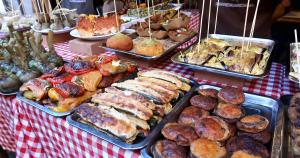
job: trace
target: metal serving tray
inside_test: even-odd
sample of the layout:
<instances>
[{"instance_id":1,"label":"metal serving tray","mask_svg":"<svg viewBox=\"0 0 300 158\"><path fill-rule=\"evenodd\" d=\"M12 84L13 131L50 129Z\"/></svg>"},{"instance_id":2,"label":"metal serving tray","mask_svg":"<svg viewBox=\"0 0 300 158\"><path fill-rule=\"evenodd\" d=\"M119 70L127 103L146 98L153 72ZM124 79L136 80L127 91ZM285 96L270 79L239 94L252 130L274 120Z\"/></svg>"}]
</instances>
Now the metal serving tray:
<instances>
[{"instance_id":1,"label":"metal serving tray","mask_svg":"<svg viewBox=\"0 0 300 158\"><path fill-rule=\"evenodd\" d=\"M102 48L106 50L106 51L115 52L119 54L130 56L138 59L144 59L142 60L152 61L156 60L161 59L164 57L165 57L173 51L178 47L186 42L190 40L198 34L196 32L195 34L188 38L184 41L183 42L179 42L173 46L166 50L165 51L165 52L158 56L148 56L135 53L132 51L123 51L110 48L106 47L106 45L102 46L99 46Z\"/></svg>"},{"instance_id":2,"label":"metal serving tray","mask_svg":"<svg viewBox=\"0 0 300 158\"><path fill-rule=\"evenodd\" d=\"M10 96L15 95L19 92L18 91L14 92L6 93L0 91L0 95L6 96Z\"/></svg>"},{"instance_id":3,"label":"metal serving tray","mask_svg":"<svg viewBox=\"0 0 300 158\"><path fill-rule=\"evenodd\" d=\"M178 58L181 53L192 49L194 45L195 45L199 42L197 42L192 46L181 51L177 53L171 58L172 62L189 67L190 68L196 70L205 71L213 73L222 74L222 75L231 76L239 78L250 79L248 80L262 78L268 75L270 69L272 64L272 51L275 45L275 43L273 40L256 38L251 38L245 37L245 42L249 41L255 44L261 45L266 47L271 54L268 60L267 65L263 74L259 75L244 74L242 73L226 70L221 69L202 65L191 64L184 62L179 61ZM222 39L227 41L231 43L241 43L241 42L243 38L238 36L223 35L217 34L211 34L210 37L218 39Z\"/></svg>"},{"instance_id":4,"label":"metal serving tray","mask_svg":"<svg viewBox=\"0 0 300 158\"><path fill-rule=\"evenodd\" d=\"M150 131L149 135L144 138L139 137L135 140L133 144L129 144L125 142L120 139L102 132L91 126L77 121L78 117L79 116L75 113L67 117L67 122L71 125L76 127L91 134L102 139L122 148L128 150L132 150L141 149L148 145L152 139L153 140L160 132L160 131L168 121L171 116L177 115L177 111L181 109L182 104L184 104L187 99L190 98L193 92L196 87L196 82L192 81L191 84L192 87L190 91L185 94L181 99L177 101L176 105L174 105L172 111L168 114Z\"/></svg>"},{"instance_id":5,"label":"metal serving tray","mask_svg":"<svg viewBox=\"0 0 300 158\"><path fill-rule=\"evenodd\" d=\"M294 156L293 147L293 143L292 138L290 134L291 130L291 121L290 123L289 118L287 118L285 122L285 129L283 147L283 153L287 158L291 158L298 157L300 156ZM281 103L284 105L286 116L288 115L287 111L291 101L292 95L285 95L280 98Z\"/></svg>"},{"instance_id":6,"label":"metal serving tray","mask_svg":"<svg viewBox=\"0 0 300 158\"><path fill-rule=\"evenodd\" d=\"M74 108L71 110L67 112L55 112L50 109L47 107L35 101L28 99L24 97L23 96L21 92L18 92L16 98L17 96L17 99L24 102L41 110L45 112L50 115L57 117L62 117L67 116L73 113L76 109L77 108ZM128 74L130 75L124 78L117 82L121 82L136 77L137 73L138 72L136 72L132 74ZM84 102L86 102L90 101L89 99Z\"/></svg>"},{"instance_id":7,"label":"metal serving tray","mask_svg":"<svg viewBox=\"0 0 300 158\"><path fill-rule=\"evenodd\" d=\"M269 158L279 158L282 152L282 147L284 116L283 110L277 101L268 97L259 96L255 94L245 93L246 98L243 107L245 110L247 114L259 114L264 116L270 120L270 123L269 130L272 134L272 141L267 146L270 152L271 157ZM151 158L152 156L151 150L151 146L158 140L164 137L160 134L153 138L146 148L144 148L141 152L143 157L146 158ZM183 105L176 112L176 114L172 115L173 116L168 119L168 122L171 122L176 121L180 114L183 110L186 107L190 106L189 101L192 95L188 98L185 98L185 101ZM194 93L196 93L196 90L209 88L220 89L220 87L213 86L209 85L200 85L199 87L194 89Z\"/></svg>"},{"instance_id":8,"label":"metal serving tray","mask_svg":"<svg viewBox=\"0 0 300 158\"><path fill-rule=\"evenodd\" d=\"M32 100L28 99L24 97L23 96L21 92L18 92L17 95L17 99L28 104L37 108L45 112L50 115L57 117L63 117L69 115L73 112L74 112L75 108L67 112L59 113L60 112L55 112L50 109L47 107Z\"/></svg>"}]
</instances>

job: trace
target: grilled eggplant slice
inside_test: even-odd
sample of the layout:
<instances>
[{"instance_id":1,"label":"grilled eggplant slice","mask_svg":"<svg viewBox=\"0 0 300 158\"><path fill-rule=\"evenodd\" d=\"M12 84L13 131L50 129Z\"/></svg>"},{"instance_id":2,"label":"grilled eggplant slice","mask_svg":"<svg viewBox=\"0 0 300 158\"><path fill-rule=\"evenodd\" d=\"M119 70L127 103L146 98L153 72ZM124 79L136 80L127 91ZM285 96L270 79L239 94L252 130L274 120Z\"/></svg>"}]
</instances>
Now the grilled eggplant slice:
<instances>
[{"instance_id":1,"label":"grilled eggplant slice","mask_svg":"<svg viewBox=\"0 0 300 158\"><path fill-rule=\"evenodd\" d=\"M190 106L186 108L185 108L180 115L178 119L178 123L182 124L186 124L191 126L194 127L196 122L198 122L201 118L209 115L209 112L206 111L194 106Z\"/></svg>"},{"instance_id":2,"label":"grilled eggplant slice","mask_svg":"<svg viewBox=\"0 0 300 158\"><path fill-rule=\"evenodd\" d=\"M227 140L230 136L230 130L228 124L220 118L216 116L209 116L201 118L198 122L195 123L195 130L200 137L205 138L216 141L223 141Z\"/></svg>"},{"instance_id":3,"label":"grilled eggplant slice","mask_svg":"<svg viewBox=\"0 0 300 158\"><path fill-rule=\"evenodd\" d=\"M169 90L176 91L174 90L179 90L177 86L174 84L167 81L166 81L159 79L148 77L139 77L134 80L136 80L150 83L158 85L163 87Z\"/></svg>"},{"instance_id":4,"label":"grilled eggplant slice","mask_svg":"<svg viewBox=\"0 0 300 158\"><path fill-rule=\"evenodd\" d=\"M98 94L92 98L92 102L97 103L103 106L110 106L115 108L118 110L124 111L136 116L141 119L145 120L149 120L153 115L153 114L152 110L148 108L144 105L136 100L125 97L122 97L115 94L107 93L102 93Z\"/></svg>"},{"instance_id":5,"label":"grilled eggplant slice","mask_svg":"<svg viewBox=\"0 0 300 158\"><path fill-rule=\"evenodd\" d=\"M89 104L85 103L87 104L82 104L76 111L76 113L80 116L82 120L91 124L95 127L101 130L109 133L127 142L127 143L131 143L136 137L138 133L138 131L133 123L123 114L110 107L104 106L96 106L93 104Z\"/></svg>"},{"instance_id":6,"label":"grilled eggplant slice","mask_svg":"<svg viewBox=\"0 0 300 158\"><path fill-rule=\"evenodd\" d=\"M114 87L107 87L109 88L105 88L105 92L118 95L119 96L131 98L140 102L148 108L152 110L154 110L155 109L157 105L156 105L152 102L147 99L141 95L135 92L131 91L125 91L127 90L123 91L118 89Z\"/></svg>"},{"instance_id":7,"label":"grilled eggplant slice","mask_svg":"<svg viewBox=\"0 0 300 158\"><path fill-rule=\"evenodd\" d=\"M138 85L131 84L127 84L122 82L123 83L115 83L111 85L114 87L116 87L124 90L128 90L133 91L142 95L150 100L153 100L155 104L156 103L161 105L169 102L170 101L170 97L169 99L164 98L161 93L159 93L156 91L150 88L148 88Z\"/></svg>"},{"instance_id":8,"label":"grilled eggplant slice","mask_svg":"<svg viewBox=\"0 0 300 158\"><path fill-rule=\"evenodd\" d=\"M176 144L176 142L168 140L159 140L161 141L157 141L154 146L151 147L151 150L154 158L187 158L187 150L182 146Z\"/></svg>"},{"instance_id":9,"label":"grilled eggplant slice","mask_svg":"<svg viewBox=\"0 0 300 158\"><path fill-rule=\"evenodd\" d=\"M237 124L238 129L242 130L243 131L253 133L257 133L262 131L266 129L268 129L267 128L269 124L269 120L263 116L254 114L255 115L250 115L246 116L241 119L240 120Z\"/></svg>"},{"instance_id":10,"label":"grilled eggplant slice","mask_svg":"<svg viewBox=\"0 0 300 158\"><path fill-rule=\"evenodd\" d=\"M213 141L208 139L202 138L200 138L192 142L191 147L190 145L191 158L225 158L226 154L226 150L224 146L223 148L220 143L216 141Z\"/></svg>"},{"instance_id":11,"label":"grilled eggplant slice","mask_svg":"<svg viewBox=\"0 0 300 158\"><path fill-rule=\"evenodd\" d=\"M192 127L188 125L181 124L175 123L167 123L163 129L162 128L162 133L164 137L170 140L174 141L179 145L185 146L189 146L192 142L193 141L198 138L198 136L193 127Z\"/></svg>"},{"instance_id":12,"label":"grilled eggplant slice","mask_svg":"<svg viewBox=\"0 0 300 158\"><path fill-rule=\"evenodd\" d=\"M180 89L184 91L189 91L191 88L190 84L189 86L190 80L187 79L174 74L166 71L155 69L153 70L146 71L142 72L139 72L138 75L144 77L150 77L159 79L163 80L176 84L176 86Z\"/></svg>"},{"instance_id":13,"label":"grilled eggplant slice","mask_svg":"<svg viewBox=\"0 0 300 158\"><path fill-rule=\"evenodd\" d=\"M169 90L161 86L154 84L148 83L150 82L146 82L135 80L127 80L123 83L129 84L138 85L142 86L146 88L150 88L160 93L160 94L164 94L165 98L170 97L170 101L171 100L175 98L178 98L179 97L179 93L176 89L175 91Z\"/></svg>"}]
</instances>

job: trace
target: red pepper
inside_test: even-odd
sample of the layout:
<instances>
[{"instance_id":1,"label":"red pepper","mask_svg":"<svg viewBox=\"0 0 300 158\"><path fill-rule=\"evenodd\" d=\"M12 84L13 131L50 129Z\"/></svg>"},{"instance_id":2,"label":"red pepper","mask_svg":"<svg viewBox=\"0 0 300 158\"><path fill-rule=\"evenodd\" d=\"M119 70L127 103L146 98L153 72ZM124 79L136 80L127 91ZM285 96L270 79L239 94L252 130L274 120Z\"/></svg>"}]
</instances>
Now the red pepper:
<instances>
[{"instance_id":1,"label":"red pepper","mask_svg":"<svg viewBox=\"0 0 300 158\"><path fill-rule=\"evenodd\" d=\"M102 76L106 77L111 75L109 72L102 69L100 69L100 74L101 72Z\"/></svg>"},{"instance_id":2,"label":"red pepper","mask_svg":"<svg viewBox=\"0 0 300 158\"><path fill-rule=\"evenodd\" d=\"M129 64L127 66L127 71L130 73L132 73L136 71L136 66Z\"/></svg>"},{"instance_id":3,"label":"red pepper","mask_svg":"<svg viewBox=\"0 0 300 158\"><path fill-rule=\"evenodd\" d=\"M99 64L102 65L102 64L106 64L113 61L113 60L117 60L118 58L118 56L114 55L110 56L106 55L99 56L101 57L101 60Z\"/></svg>"},{"instance_id":4,"label":"red pepper","mask_svg":"<svg viewBox=\"0 0 300 158\"><path fill-rule=\"evenodd\" d=\"M58 93L63 97L65 98L72 97L77 97L83 95L84 91L85 91L84 88L71 82L63 82L65 83L58 84L54 86L54 90Z\"/></svg>"},{"instance_id":5,"label":"red pepper","mask_svg":"<svg viewBox=\"0 0 300 158\"><path fill-rule=\"evenodd\" d=\"M64 98L68 98L69 96L69 94L65 91L58 88L54 88L54 90L58 93L60 93L58 94Z\"/></svg>"},{"instance_id":6,"label":"red pepper","mask_svg":"<svg viewBox=\"0 0 300 158\"><path fill-rule=\"evenodd\" d=\"M56 77L50 78L45 79L47 80L53 84L58 84L66 82L71 81L73 76L69 74L64 74Z\"/></svg>"},{"instance_id":7,"label":"red pepper","mask_svg":"<svg viewBox=\"0 0 300 158\"><path fill-rule=\"evenodd\" d=\"M44 79L51 78L56 76L60 74L65 72L64 66L63 66L56 68L45 74L44 74L38 78Z\"/></svg>"}]
</instances>

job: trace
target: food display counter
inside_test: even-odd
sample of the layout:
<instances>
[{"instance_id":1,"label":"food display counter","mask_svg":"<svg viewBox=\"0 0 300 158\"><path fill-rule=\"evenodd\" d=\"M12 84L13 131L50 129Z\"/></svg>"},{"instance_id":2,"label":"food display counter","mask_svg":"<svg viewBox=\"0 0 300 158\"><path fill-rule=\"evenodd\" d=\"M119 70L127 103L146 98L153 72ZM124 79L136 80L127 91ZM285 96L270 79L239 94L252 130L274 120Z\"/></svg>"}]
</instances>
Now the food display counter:
<instances>
[{"instance_id":1,"label":"food display counter","mask_svg":"<svg viewBox=\"0 0 300 158\"><path fill-rule=\"evenodd\" d=\"M16 152L17 157L100 157L130 157L137 158L142 157L141 149L129 150L122 149L120 146L106 141L100 138L92 132L88 132L72 125L68 123L66 117L55 117L25 102L16 99L16 95L8 96L0 95L0 146L7 150ZM266 77L244 81L242 89L245 93L249 93L254 94L260 98L268 97L268 99L275 103L283 95L296 93L298 85L289 81L286 77L285 70L285 66L274 62L270 64L270 70ZM224 83L217 82L209 79L205 80L197 78L195 71L179 64L173 63L169 58L166 61L157 63L152 67L155 68L165 70L164 74L168 79L172 79L176 78L181 81L193 80L198 84L206 84L220 87L229 86ZM85 55L71 52L68 42L63 43L55 43L54 47L58 55L62 57L65 61L70 61L75 57L86 57ZM192 17L190 23L190 27L198 28L199 22L199 13L192 10ZM195 38L193 41L187 42L180 46L179 49L183 49L188 47L195 42ZM145 92L149 85L146 83L138 82L144 89L137 89ZM140 67L137 69L141 72L150 68ZM184 83L172 80L177 86ZM106 52L107 55L114 55L114 52ZM146 77L139 73L137 77ZM174 106L174 110L178 110L180 107ZM181 99L177 104L183 104ZM166 124L165 119L162 119L163 123ZM272 128L277 125L272 123ZM169 75L168 71L174 73ZM174 78L174 74L179 75ZM155 87L159 89L160 85ZM172 94L171 91L165 91ZM166 118L169 119L167 114Z\"/></svg>"}]
</instances>

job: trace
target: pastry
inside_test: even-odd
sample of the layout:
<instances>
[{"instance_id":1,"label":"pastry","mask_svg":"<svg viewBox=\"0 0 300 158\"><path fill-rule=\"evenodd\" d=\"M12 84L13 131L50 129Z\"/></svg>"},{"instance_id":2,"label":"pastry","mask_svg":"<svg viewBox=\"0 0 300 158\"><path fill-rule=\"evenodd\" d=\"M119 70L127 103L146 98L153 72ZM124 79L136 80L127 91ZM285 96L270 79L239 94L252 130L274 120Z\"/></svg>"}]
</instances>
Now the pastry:
<instances>
[{"instance_id":1,"label":"pastry","mask_svg":"<svg viewBox=\"0 0 300 158\"><path fill-rule=\"evenodd\" d=\"M191 105L201 108L208 111L213 109L217 106L218 102L219 101L215 98L203 96L197 95L196 95L192 97L190 101Z\"/></svg>"},{"instance_id":2,"label":"pastry","mask_svg":"<svg viewBox=\"0 0 300 158\"><path fill-rule=\"evenodd\" d=\"M218 98L218 93L219 91L215 89L209 88L205 89L202 89L198 90L198 93L201 95L210 97L214 98Z\"/></svg>"},{"instance_id":3,"label":"pastry","mask_svg":"<svg viewBox=\"0 0 300 158\"><path fill-rule=\"evenodd\" d=\"M219 103L217 107L214 112L217 115L222 118L227 122L229 123L233 123L237 121L243 116L243 112L241 107L236 105L225 103Z\"/></svg>"},{"instance_id":4,"label":"pastry","mask_svg":"<svg viewBox=\"0 0 300 158\"><path fill-rule=\"evenodd\" d=\"M269 124L269 120L263 116L254 114L255 115L249 115L244 117L237 122L237 128L240 130L247 132L253 133L257 133L262 131L266 129L268 129L267 128Z\"/></svg>"},{"instance_id":5,"label":"pastry","mask_svg":"<svg viewBox=\"0 0 300 158\"><path fill-rule=\"evenodd\" d=\"M106 46L110 48L116 49L117 50L128 51L132 49L133 47L133 42L132 38L128 36L121 33L119 33L113 36L108 39L107 38Z\"/></svg>"},{"instance_id":6,"label":"pastry","mask_svg":"<svg viewBox=\"0 0 300 158\"><path fill-rule=\"evenodd\" d=\"M152 39L149 38L145 39L136 43L134 47L136 53L139 54L147 56L159 56L164 52L164 48L163 43L162 45L159 41Z\"/></svg>"},{"instance_id":7,"label":"pastry","mask_svg":"<svg viewBox=\"0 0 300 158\"><path fill-rule=\"evenodd\" d=\"M230 136L230 132L228 124L220 118L216 116L209 116L201 118L198 122L195 123L195 130L200 137L202 138L206 138L212 140L219 141L223 141L227 140Z\"/></svg>"},{"instance_id":8,"label":"pastry","mask_svg":"<svg viewBox=\"0 0 300 158\"><path fill-rule=\"evenodd\" d=\"M222 88L218 94L218 98L222 101L226 103L234 104L239 105L237 104L242 104L245 100L245 96L242 90L243 89L231 87L227 86L227 87Z\"/></svg>"},{"instance_id":9,"label":"pastry","mask_svg":"<svg viewBox=\"0 0 300 158\"><path fill-rule=\"evenodd\" d=\"M202 138L196 139L198 140L193 141L190 147L190 149L191 157L196 158L225 158L226 154L226 149L219 144L221 143L214 141Z\"/></svg>"},{"instance_id":10,"label":"pastry","mask_svg":"<svg viewBox=\"0 0 300 158\"><path fill-rule=\"evenodd\" d=\"M182 146L176 144L176 142L168 140L159 140L161 141L157 141L154 146L152 146L151 150L154 157L155 158L187 158L187 150Z\"/></svg>"},{"instance_id":11,"label":"pastry","mask_svg":"<svg viewBox=\"0 0 300 158\"><path fill-rule=\"evenodd\" d=\"M196 122L198 122L201 118L209 115L210 114L206 111L200 108L194 106L190 106L186 108L181 112L181 113L178 119L178 123L182 124L186 124L189 125L194 126Z\"/></svg>"},{"instance_id":12,"label":"pastry","mask_svg":"<svg viewBox=\"0 0 300 158\"><path fill-rule=\"evenodd\" d=\"M175 123L169 123L165 125L165 126L161 131L164 137L170 140L174 141L179 145L186 146L190 146L191 143L198 138L198 136L195 131L194 128L188 125L186 125Z\"/></svg>"}]
</instances>

